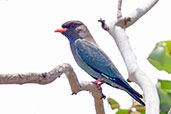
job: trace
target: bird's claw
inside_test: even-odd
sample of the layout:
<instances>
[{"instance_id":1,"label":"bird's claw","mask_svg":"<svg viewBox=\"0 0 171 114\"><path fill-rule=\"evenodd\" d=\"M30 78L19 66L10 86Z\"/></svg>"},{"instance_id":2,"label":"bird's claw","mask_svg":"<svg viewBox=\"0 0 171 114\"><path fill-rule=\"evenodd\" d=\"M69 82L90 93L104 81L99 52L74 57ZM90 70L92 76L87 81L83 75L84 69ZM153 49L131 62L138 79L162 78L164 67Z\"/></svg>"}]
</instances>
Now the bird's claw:
<instances>
[{"instance_id":1,"label":"bird's claw","mask_svg":"<svg viewBox=\"0 0 171 114\"><path fill-rule=\"evenodd\" d=\"M97 85L97 88L101 90L102 91L101 85L105 83L106 82L101 82L105 79L102 78L99 78L98 80L91 82Z\"/></svg>"}]
</instances>

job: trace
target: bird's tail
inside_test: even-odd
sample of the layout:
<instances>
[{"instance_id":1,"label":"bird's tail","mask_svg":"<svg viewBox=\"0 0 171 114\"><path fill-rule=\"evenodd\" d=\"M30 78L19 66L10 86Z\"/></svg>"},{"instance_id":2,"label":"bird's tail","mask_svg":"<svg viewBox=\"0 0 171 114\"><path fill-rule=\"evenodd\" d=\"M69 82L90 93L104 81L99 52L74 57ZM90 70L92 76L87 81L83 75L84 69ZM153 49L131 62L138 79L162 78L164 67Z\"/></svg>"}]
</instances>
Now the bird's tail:
<instances>
[{"instance_id":1,"label":"bird's tail","mask_svg":"<svg viewBox=\"0 0 171 114\"><path fill-rule=\"evenodd\" d=\"M140 99L144 97L136 91L130 86L122 86L124 87L126 92L138 102L144 106L145 106L145 103Z\"/></svg>"},{"instance_id":2,"label":"bird's tail","mask_svg":"<svg viewBox=\"0 0 171 114\"><path fill-rule=\"evenodd\" d=\"M144 106L145 106L145 103L140 99L143 98L141 94L140 94L136 91L130 86L123 86L125 91L138 102ZM123 85L125 85L124 83Z\"/></svg>"},{"instance_id":3,"label":"bird's tail","mask_svg":"<svg viewBox=\"0 0 171 114\"><path fill-rule=\"evenodd\" d=\"M125 91L138 102L144 106L145 106L145 103L141 100L139 96L138 97L136 93L135 95L135 92ZM136 92L137 93L139 94L140 93ZM135 90L134 89L134 91L135 91Z\"/></svg>"},{"instance_id":4,"label":"bird's tail","mask_svg":"<svg viewBox=\"0 0 171 114\"><path fill-rule=\"evenodd\" d=\"M141 100L142 96L142 95L137 92L128 84L126 83L128 82L125 82L119 79L120 78L114 78L116 79L112 80L114 82L120 86L121 87L115 87L121 89L125 91L138 102L143 105L145 106L145 103ZM110 85L112 84L107 83Z\"/></svg>"}]
</instances>

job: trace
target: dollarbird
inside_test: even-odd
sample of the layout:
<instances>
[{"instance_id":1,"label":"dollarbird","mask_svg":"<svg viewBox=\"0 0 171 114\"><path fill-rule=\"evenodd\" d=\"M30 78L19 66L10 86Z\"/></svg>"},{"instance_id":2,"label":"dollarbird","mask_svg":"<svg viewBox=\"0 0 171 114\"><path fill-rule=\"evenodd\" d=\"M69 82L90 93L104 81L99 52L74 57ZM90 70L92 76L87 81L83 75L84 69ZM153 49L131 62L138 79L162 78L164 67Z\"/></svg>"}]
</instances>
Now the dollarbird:
<instances>
[{"instance_id":1,"label":"dollarbird","mask_svg":"<svg viewBox=\"0 0 171 114\"><path fill-rule=\"evenodd\" d=\"M93 38L87 27L82 22L74 20L75 21L69 21L65 22L62 26L62 29L58 29L54 31L57 32L59 32L66 36L69 41L70 47L74 58L77 64L85 71L91 76L97 80L93 83L96 83L99 88L101 84L105 83L115 88L117 88L125 91L126 92L137 101L141 104L145 106L145 103L141 100L142 96L142 95L137 92L128 84L115 66L107 55L101 49L97 44ZM100 84L98 83L101 82Z\"/></svg>"}]
</instances>

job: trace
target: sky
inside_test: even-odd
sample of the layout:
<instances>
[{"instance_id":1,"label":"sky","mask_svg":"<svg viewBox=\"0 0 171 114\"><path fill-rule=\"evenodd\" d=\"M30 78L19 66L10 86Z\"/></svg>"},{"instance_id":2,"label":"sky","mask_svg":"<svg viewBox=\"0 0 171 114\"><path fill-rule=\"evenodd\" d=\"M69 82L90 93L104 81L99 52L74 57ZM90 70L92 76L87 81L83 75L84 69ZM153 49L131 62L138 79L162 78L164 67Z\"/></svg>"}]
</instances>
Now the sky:
<instances>
[{"instance_id":1,"label":"sky","mask_svg":"<svg viewBox=\"0 0 171 114\"><path fill-rule=\"evenodd\" d=\"M85 23L91 32L93 36L102 49L106 52L126 80L128 76L126 67L114 41L110 35L102 29L97 21L101 16L108 23L116 19L117 0L87 0L83 1L79 0L0 0L0 70L0 74L13 73L42 72L47 72L59 65L63 63L68 63L72 65L78 77L79 81L91 81L95 80L77 66L73 58L70 49L68 40L64 36L59 33L54 33L54 30L60 28L63 23L70 20L79 20ZM78 93L77 95L71 95L71 88L65 75L63 75L52 83L45 85L32 84L16 85L11 84L9 85L0 85L1 94L0 95L0 109L2 114L53 114L60 113L65 114L69 113L80 114L78 113L87 114L95 114L94 102L91 93L83 91ZM170 79L170 75L163 71L156 70L147 60L149 54L155 46L156 42L169 40L171 37L170 31L171 19L170 13L171 9L170 4L170 0L166 0L162 1L159 1L157 5L133 25L126 30L130 40L133 49L137 57L139 65L146 73L155 84L158 78L166 79ZM107 97L111 97L115 99L121 104L121 108L127 108L131 106L131 97L124 92L108 86L105 83L102 87L104 93ZM131 0L123 1L123 5L122 9L123 15L127 15L141 4L143 4L145 0ZM115 111L111 111L110 107L105 98L104 103L105 110L107 114L113 114ZM142 94L142 92L136 84L131 83L132 87Z\"/></svg>"}]
</instances>

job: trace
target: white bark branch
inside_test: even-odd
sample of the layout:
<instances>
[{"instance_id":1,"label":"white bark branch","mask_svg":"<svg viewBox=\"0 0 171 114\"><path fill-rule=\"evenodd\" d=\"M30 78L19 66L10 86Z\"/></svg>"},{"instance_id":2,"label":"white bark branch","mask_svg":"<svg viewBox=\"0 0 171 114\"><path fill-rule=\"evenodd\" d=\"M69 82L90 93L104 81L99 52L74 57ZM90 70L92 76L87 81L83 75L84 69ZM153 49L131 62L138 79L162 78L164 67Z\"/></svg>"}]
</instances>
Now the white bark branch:
<instances>
[{"instance_id":1,"label":"white bark branch","mask_svg":"<svg viewBox=\"0 0 171 114\"><path fill-rule=\"evenodd\" d=\"M29 83L46 84L51 83L53 81L57 78L61 76L64 72L65 73L69 81L71 87L72 93L72 94L76 94L81 91L84 90L91 92L93 97L94 97L95 106L96 110L96 114L104 114L104 110L103 101L102 99L104 96L100 90L98 89L96 85L90 82L83 82L81 83L79 82L75 73L73 70L73 68L68 64L62 64L53 69L52 71L44 73L35 73L17 74L0 74L0 84L22 84Z\"/></svg>"},{"instance_id":2,"label":"white bark branch","mask_svg":"<svg viewBox=\"0 0 171 114\"><path fill-rule=\"evenodd\" d=\"M137 60L135 55L134 54L129 42L128 37L126 34L124 29L120 27L116 26L111 28L109 32L114 39L120 51L126 65L129 75L129 80L136 82L141 88L143 90L145 98L146 108L146 114L159 114L159 100L157 91L155 86L151 81L147 75L141 70L137 63Z\"/></svg>"},{"instance_id":3,"label":"white bark branch","mask_svg":"<svg viewBox=\"0 0 171 114\"><path fill-rule=\"evenodd\" d=\"M123 58L127 68L129 75L129 80L133 81L138 84L143 91L144 93L146 104L146 114L159 114L159 100L157 91L155 86L151 81L147 75L142 71L138 65L136 56L135 55L132 49L127 35L125 31L125 27L126 28L134 23L141 17L151 9L158 1L159 0L148 0L147 2L143 4L131 13L129 16L125 17L121 17L116 21L118 22L113 22L109 25L111 26L106 25L104 20L101 19L98 21L102 23L103 30L104 29L109 32L110 35L112 36L116 43ZM121 15L121 8L118 8L118 11ZM120 4L120 0L118 1L119 3L117 4Z\"/></svg>"},{"instance_id":4,"label":"white bark branch","mask_svg":"<svg viewBox=\"0 0 171 114\"><path fill-rule=\"evenodd\" d=\"M124 28L128 27L134 23L140 18L148 12L159 0L146 0L144 4L142 4L128 15L129 16L123 17L121 17L118 21L119 25L123 28ZM131 19L129 21L125 22L125 20L129 19L127 18Z\"/></svg>"},{"instance_id":5,"label":"white bark branch","mask_svg":"<svg viewBox=\"0 0 171 114\"><path fill-rule=\"evenodd\" d=\"M117 19L118 19L122 17L121 6L122 8L122 0L119 0L118 2L118 6Z\"/></svg>"},{"instance_id":6,"label":"white bark branch","mask_svg":"<svg viewBox=\"0 0 171 114\"><path fill-rule=\"evenodd\" d=\"M169 114L171 114L171 107L168 113Z\"/></svg>"}]
</instances>

